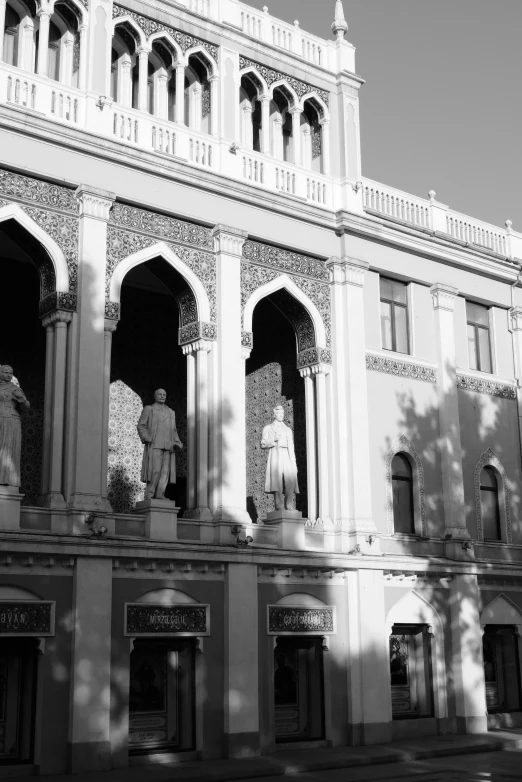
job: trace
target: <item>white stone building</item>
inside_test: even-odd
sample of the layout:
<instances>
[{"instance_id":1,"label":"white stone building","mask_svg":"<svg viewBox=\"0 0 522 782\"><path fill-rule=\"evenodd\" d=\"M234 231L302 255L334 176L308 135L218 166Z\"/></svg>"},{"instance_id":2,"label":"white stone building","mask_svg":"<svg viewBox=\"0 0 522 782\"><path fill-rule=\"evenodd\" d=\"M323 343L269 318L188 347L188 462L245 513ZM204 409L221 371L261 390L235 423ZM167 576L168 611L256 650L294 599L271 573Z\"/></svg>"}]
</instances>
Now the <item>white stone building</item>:
<instances>
[{"instance_id":1,"label":"white stone building","mask_svg":"<svg viewBox=\"0 0 522 782\"><path fill-rule=\"evenodd\" d=\"M454 212L430 193L427 201L365 179L360 167L359 78L340 2L332 3L334 40L323 40L235 0L0 0L0 364L10 364L32 407L22 420L21 488L0 486L0 775L22 762L41 774L114 768L168 754L190 759L267 753L281 747L381 743L400 737L487 730L488 725L516 723L521 707L522 549L520 385L522 374L522 235ZM170 504L143 509L137 419L159 385L166 389L183 445ZM261 431L280 402L294 431L302 518L272 518L273 499L264 492L265 454L260 448Z\"/></svg>"}]
</instances>

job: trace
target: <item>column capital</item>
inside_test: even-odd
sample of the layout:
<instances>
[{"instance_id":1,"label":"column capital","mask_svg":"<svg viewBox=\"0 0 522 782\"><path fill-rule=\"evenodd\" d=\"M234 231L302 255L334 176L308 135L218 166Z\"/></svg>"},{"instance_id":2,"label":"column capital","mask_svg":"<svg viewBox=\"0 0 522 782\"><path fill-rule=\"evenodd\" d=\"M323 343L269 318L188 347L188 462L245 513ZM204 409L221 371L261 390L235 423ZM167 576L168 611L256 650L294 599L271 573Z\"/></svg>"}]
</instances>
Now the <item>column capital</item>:
<instances>
[{"instance_id":1,"label":"column capital","mask_svg":"<svg viewBox=\"0 0 522 782\"><path fill-rule=\"evenodd\" d=\"M458 289L443 283L437 283L432 285L430 289L433 301L434 310L441 309L454 312L455 299L458 294Z\"/></svg>"},{"instance_id":2,"label":"column capital","mask_svg":"<svg viewBox=\"0 0 522 782\"><path fill-rule=\"evenodd\" d=\"M260 97L259 99L261 103L266 102L270 102L271 100L271 96L268 94L263 93Z\"/></svg>"},{"instance_id":3,"label":"column capital","mask_svg":"<svg viewBox=\"0 0 522 782\"><path fill-rule=\"evenodd\" d=\"M51 17L54 11L54 2L45 2L45 0L40 0L40 6L37 11L37 16L41 17L42 16L46 16Z\"/></svg>"},{"instance_id":4,"label":"column capital","mask_svg":"<svg viewBox=\"0 0 522 782\"><path fill-rule=\"evenodd\" d=\"M105 318L104 323L104 332L113 334L116 330L118 325L118 321Z\"/></svg>"},{"instance_id":5,"label":"column capital","mask_svg":"<svg viewBox=\"0 0 522 782\"><path fill-rule=\"evenodd\" d=\"M212 350L213 346L213 342L208 340L201 339L190 343L188 343L182 346L182 350L184 355L195 355L199 353L208 353Z\"/></svg>"},{"instance_id":6,"label":"column capital","mask_svg":"<svg viewBox=\"0 0 522 782\"><path fill-rule=\"evenodd\" d=\"M187 63L181 61L177 61L179 62L176 62L175 67L176 71L180 71L180 72L185 70Z\"/></svg>"},{"instance_id":7,"label":"column capital","mask_svg":"<svg viewBox=\"0 0 522 782\"><path fill-rule=\"evenodd\" d=\"M80 204L80 217L84 216L102 220L106 222L109 220L110 210L116 198L116 194L104 190L87 185L81 184L74 193Z\"/></svg>"},{"instance_id":8,"label":"column capital","mask_svg":"<svg viewBox=\"0 0 522 782\"><path fill-rule=\"evenodd\" d=\"M198 343L201 341L207 341L211 343L217 339L217 327L215 323L208 323L200 321L195 321L179 328L178 333L178 339L179 345L183 347Z\"/></svg>"},{"instance_id":9,"label":"column capital","mask_svg":"<svg viewBox=\"0 0 522 782\"><path fill-rule=\"evenodd\" d=\"M332 350L320 346L302 350L297 356L297 368L300 372L306 370L310 370L311 374L328 374L332 363ZM303 377L307 375L302 374ZM324 369L326 367L329 369Z\"/></svg>"},{"instance_id":10,"label":"column capital","mask_svg":"<svg viewBox=\"0 0 522 782\"><path fill-rule=\"evenodd\" d=\"M208 78L208 82L211 83L218 82L219 78L218 74L214 73L215 74L211 74Z\"/></svg>"},{"instance_id":11,"label":"column capital","mask_svg":"<svg viewBox=\"0 0 522 782\"><path fill-rule=\"evenodd\" d=\"M214 238L215 252L228 254L241 259L243 246L248 237L248 233L234 227L218 224L213 228L212 233Z\"/></svg>"},{"instance_id":12,"label":"column capital","mask_svg":"<svg viewBox=\"0 0 522 782\"><path fill-rule=\"evenodd\" d=\"M509 313L512 331L522 331L522 306L515 306L509 310Z\"/></svg>"},{"instance_id":13,"label":"column capital","mask_svg":"<svg viewBox=\"0 0 522 782\"><path fill-rule=\"evenodd\" d=\"M325 117L319 119L319 123L321 126L325 126L329 124L330 120L330 118L325 116Z\"/></svg>"},{"instance_id":14,"label":"column capital","mask_svg":"<svg viewBox=\"0 0 522 782\"><path fill-rule=\"evenodd\" d=\"M49 313L42 317L42 326L45 328L52 325L56 323L62 323L66 324L72 321L72 312L68 311L60 310L56 310Z\"/></svg>"},{"instance_id":15,"label":"column capital","mask_svg":"<svg viewBox=\"0 0 522 782\"><path fill-rule=\"evenodd\" d=\"M328 375L332 368L329 364L318 363L316 364L301 368L298 370L301 377L304 378L309 377L314 378L320 375Z\"/></svg>"},{"instance_id":16,"label":"column capital","mask_svg":"<svg viewBox=\"0 0 522 782\"><path fill-rule=\"evenodd\" d=\"M301 108L297 106L293 106L290 110L289 108L289 113L292 115L301 115L302 113L302 108Z\"/></svg>"},{"instance_id":17,"label":"column capital","mask_svg":"<svg viewBox=\"0 0 522 782\"><path fill-rule=\"evenodd\" d=\"M145 55L146 53L147 57L151 52L152 51L151 47L145 45L141 45L137 50L137 54L140 55Z\"/></svg>"},{"instance_id":18,"label":"column capital","mask_svg":"<svg viewBox=\"0 0 522 782\"><path fill-rule=\"evenodd\" d=\"M330 280L335 284L347 284L359 287L364 287L365 275L370 266L369 262L345 256L341 258L334 257L329 259L325 264L330 271Z\"/></svg>"}]
</instances>

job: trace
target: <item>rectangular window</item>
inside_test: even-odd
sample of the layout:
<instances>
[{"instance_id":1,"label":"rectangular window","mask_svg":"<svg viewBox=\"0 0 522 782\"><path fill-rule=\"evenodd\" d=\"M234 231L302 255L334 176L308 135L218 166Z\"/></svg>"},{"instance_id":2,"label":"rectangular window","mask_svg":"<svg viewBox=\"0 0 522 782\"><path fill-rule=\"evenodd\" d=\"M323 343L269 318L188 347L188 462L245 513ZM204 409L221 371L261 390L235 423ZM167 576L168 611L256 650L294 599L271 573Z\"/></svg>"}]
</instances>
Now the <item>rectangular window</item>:
<instances>
[{"instance_id":1,"label":"rectangular window","mask_svg":"<svg viewBox=\"0 0 522 782\"><path fill-rule=\"evenodd\" d=\"M487 307L470 302L466 302L467 327L468 343L469 368L488 373L492 373L492 365L489 322L489 311Z\"/></svg>"},{"instance_id":2,"label":"rectangular window","mask_svg":"<svg viewBox=\"0 0 522 782\"><path fill-rule=\"evenodd\" d=\"M382 349L408 354L409 350L408 317L407 302L407 289L404 283L380 277L380 308Z\"/></svg>"}]
</instances>

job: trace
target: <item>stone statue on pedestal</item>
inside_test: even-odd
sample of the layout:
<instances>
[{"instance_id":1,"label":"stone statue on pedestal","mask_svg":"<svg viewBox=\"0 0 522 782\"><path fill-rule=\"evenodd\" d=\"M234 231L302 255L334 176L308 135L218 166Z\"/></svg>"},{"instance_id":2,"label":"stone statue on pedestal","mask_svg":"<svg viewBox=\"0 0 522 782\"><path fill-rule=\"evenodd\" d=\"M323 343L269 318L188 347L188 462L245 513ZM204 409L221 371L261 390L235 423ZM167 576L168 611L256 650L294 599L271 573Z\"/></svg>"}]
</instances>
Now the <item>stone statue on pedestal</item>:
<instances>
[{"instance_id":1,"label":"stone statue on pedestal","mask_svg":"<svg viewBox=\"0 0 522 782\"><path fill-rule=\"evenodd\" d=\"M0 484L15 487L20 487L21 432L20 411L29 408L30 404L19 386L12 382L13 370L10 365L0 365Z\"/></svg>"},{"instance_id":2,"label":"stone statue on pedestal","mask_svg":"<svg viewBox=\"0 0 522 782\"><path fill-rule=\"evenodd\" d=\"M174 448L182 449L183 446L178 436L174 411L165 404L167 395L164 389L157 389L154 395L155 401L153 405L144 407L137 426L140 439L145 446L142 464L141 480L146 484L145 499L165 499L165 491L168 484L176 482L176 466Z\"/></svg>"},{"instance_id":3,"label":"stone statue on pedestal","mask_svg":"<svg viewBox=\"0 0 522 782\"><path fill-rule=\"evenodd\" d=\"M297 469L294 446L293 432L284 422L284 408L280 405L274 408L274 420L271 424L264 427L262 435L261 448L268 450L268 456L266 472L265 492L274 494L276 510L285 509L295 511L295 496L299 491L297 479Z\"/></svg>"}]
</instances>

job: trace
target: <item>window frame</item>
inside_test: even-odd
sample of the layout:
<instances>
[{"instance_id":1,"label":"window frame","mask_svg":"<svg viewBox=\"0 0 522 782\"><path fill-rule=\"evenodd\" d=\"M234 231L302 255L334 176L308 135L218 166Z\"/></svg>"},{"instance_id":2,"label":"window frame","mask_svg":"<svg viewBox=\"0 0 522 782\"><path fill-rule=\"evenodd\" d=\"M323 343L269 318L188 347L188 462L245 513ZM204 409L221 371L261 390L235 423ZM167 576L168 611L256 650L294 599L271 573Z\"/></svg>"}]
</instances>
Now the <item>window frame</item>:
<instances>
[{"instance_id":1,"label":"window frame","mask_svg":"<svg viewBox=\"0 0 522 782\"><path fill-rule=\"evenodd\" d=\"M482 467L479 477L479 484L483 535L485 527L485 519L483 497L483 492L487 492L495 496L495 524L497 532L497 537L492 538L484 536L484 542L502 542L502 526L500 506L500 490L498 473L492 465L487 464ZM495 483L495 487L483 485L482 478L484 471L489 471L491 474Z\"/></svg>"},{"instance_id":2,"label":"window frame","mask_svg":"<svg viewBox=\"0 0 522 782\"><path fill-rule=\"evenodd\" d=\"M474 480L477 541L487 545L508 545L512 543L512 525L510 501L510 494L506 472L501 462L489 447L481 456L475 468ZM481 478L484 467L492 467L498 490L497 496L500 521L500 537L496 540L489 539L484 537L484 525L483 520L481 487L482 483Z\"/></svg>"},{"instance_id":3,"label":"window frame","mask_svg":"<svg viewBox=\"0 0 522 782\"><path fill-rule=\"evenodd\" d=\"M385 472L387 507L387 523L388 535L402 537L410 539L415 538L428 538L428 532L424 483L424 471L422 462L414 446L405 435L401 435L393 441L385 459ZM407 458L412 469L413 488L414 533L406 533L395 530L394 521L394 514L392 468L392 460L399 453Z\"/></svg>"},{"instance_id":4,"label":"window frame","mask_svg":"<svg viewBox=\"0 0 522 782\"><path fill-rule=\"evenodd\" d=\"M384 303L390 305L391 311L391 334L392 348L383 347L382 313L379 310L380 323L381 345L381 349L406 355L411 355L411 337L410 332L409 303L409 285L398 280L380 275L379 276L379 304ZM407 352L397 350L396 323L395 309L397 306L405 311ZM399 284L405 288L405 295L406 303L404 304L382 296L380 286L382 280L386 280L392 283Z\"/></svg>"},{"instance_id":5,"label":"window frame","mask_svg":"<svg viewBox=\"0 0 522 782\"><path fill-rule=\"evenodd\" d=\"M391 466L391 472L392 490L394 514L394 531L399 534L416 535L415 526L415 498L414 487L415 483L414 478L414 468L411 462L411 457L404 452L399 451L392 457ZM396 482L407 484L409 488L409 505L411 509L411 517L408 521L411 528L407 531L403 529L400 530L396 529L395 508L396 504L395 499L395 486ZM410 471L410 476L406 477L398 474L394 474L393 465L397 457L402 457L408 464Z\"/></svg>"},{"instance_id":6,"label":"window frame","mask_svg":"<svg viewBox=\"0 0 522 782\"><path fill-rule=\"evenodd\" d=\"M468 365L471 370L481 372L488 374L494 374L493 356L491 332L491 308L473 301L466 299L466 322L467 328L472 327L474 334L475 353L477 358L477 367L471 367L469 344L469 335L467 336L468 350ZM468 314L468 304L481 307L486 311L487 315L488 325L486 326L469 319ZM479 328L487 333L487 342L488 346L490 371L482 369L483 360L482 360L479 336Z\"/></svg>"}]
</instances>

